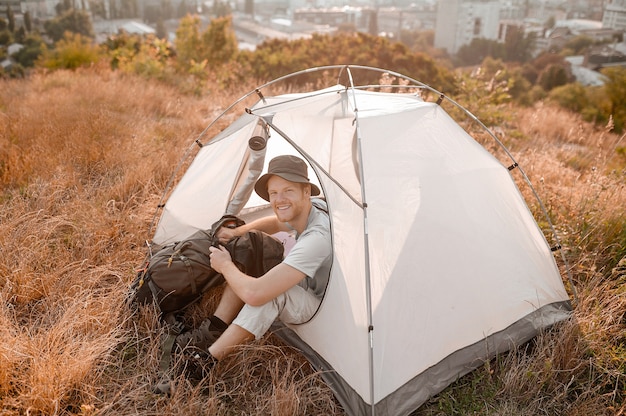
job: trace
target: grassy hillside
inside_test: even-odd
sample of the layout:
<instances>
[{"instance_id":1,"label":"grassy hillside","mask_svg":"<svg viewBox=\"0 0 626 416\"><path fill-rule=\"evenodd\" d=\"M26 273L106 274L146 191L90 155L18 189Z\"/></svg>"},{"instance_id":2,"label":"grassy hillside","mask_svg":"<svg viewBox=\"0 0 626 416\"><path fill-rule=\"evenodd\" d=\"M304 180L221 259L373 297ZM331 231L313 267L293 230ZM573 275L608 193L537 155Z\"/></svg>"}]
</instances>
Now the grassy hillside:
<instances>
[{"instance_id":1,"label":"grassy hillside","mask_svg":"<svg viewBox=\"0 0 626 416\"><path fill-rule=\"evenodd\" d=\"M157 378L160 328L151 311L132 318L123 304L126 289L145 253L143 248L156 206L171 172L190 142L239 94L227 95L214 88L203 97L184 95L171 87L98 68L71 72L59 71L22 80L0 80L0 414L5 415L178 415L201 414L228 415L340 415L344 413L320 378L300 355L271 336L244 348L220 364L205 383L195 387L182 381L172 399L151 395L149 388ZM418 410L414 415L626 415L626 173L625 138L594 127L561 110L539 104L532 108L505 108L510 118L496 130L530 177L559 231L577 291L574 317L516 351L499 357L456 383ZM210 295L205 302L210 306L216 297ZM241 85L242 94L254 85Z\"/></svg>"}]
</instances>

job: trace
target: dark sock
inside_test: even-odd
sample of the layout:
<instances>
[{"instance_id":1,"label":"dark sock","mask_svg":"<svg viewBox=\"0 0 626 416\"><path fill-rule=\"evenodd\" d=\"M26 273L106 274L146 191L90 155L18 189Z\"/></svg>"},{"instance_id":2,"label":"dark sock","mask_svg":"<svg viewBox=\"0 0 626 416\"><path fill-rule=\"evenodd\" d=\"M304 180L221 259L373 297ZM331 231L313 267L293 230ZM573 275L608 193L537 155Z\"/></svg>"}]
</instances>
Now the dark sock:
<instances>
[{"instance_id":1,"label":"dark sock","mask_svg":"<svg viewBox=\"0 0 626 416\"><path fill-rule=\"evenodd\" d=\"M228 327L229 325L223 321L218 317L214 315L213 315L209 317L210 322L210 330L215 330L220 332L224 332Z\"/></svg>"}]
</instances>

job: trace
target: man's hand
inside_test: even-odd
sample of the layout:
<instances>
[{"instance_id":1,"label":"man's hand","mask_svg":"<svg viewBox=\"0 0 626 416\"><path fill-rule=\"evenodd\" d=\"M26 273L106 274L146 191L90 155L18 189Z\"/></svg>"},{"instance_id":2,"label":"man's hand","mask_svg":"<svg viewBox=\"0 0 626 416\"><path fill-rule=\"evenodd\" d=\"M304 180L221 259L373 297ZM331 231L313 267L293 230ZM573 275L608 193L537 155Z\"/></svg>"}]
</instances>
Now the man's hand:
<instances>
[{"instance_id":1,"label":"man's hand","mask_svg":"<svg viewBox=\"0 0 626 416\"><path fill-rule=\"evenodd\" d=\"M220 274L224 274L224 270L229 264L233 264L231 256L224 246L221 245L217 248L212 246L209 248L210 254L209 253L211 267Z\"/></svg>"},{"instance_id":2,"label":"man's hand","mask_svg":"<svg viewBox=\"0 0 626 416\"><path fill-rule=\"evenodd\" d=\"M230 240L239 235L236 230L238 229L234 228L222 227L217 231L216 235L218 238L219 242L223 245L227 244Z\"/></svg>"}]
</instances>

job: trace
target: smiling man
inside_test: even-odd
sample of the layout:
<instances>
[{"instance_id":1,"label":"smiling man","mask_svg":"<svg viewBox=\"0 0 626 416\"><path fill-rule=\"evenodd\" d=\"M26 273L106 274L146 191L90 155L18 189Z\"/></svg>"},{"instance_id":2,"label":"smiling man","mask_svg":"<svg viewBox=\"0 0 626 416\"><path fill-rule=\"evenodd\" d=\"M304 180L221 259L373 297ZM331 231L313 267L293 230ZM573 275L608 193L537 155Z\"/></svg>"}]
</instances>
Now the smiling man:
<instances>
[{"instance_id":1,"label":"smiling man","mask_svg":"<svg viewBox=\"0 0 626 416\"><path fill-rule=\"evenodd\" d=\"M255 185L255 190L260 197L270 202L275 216L262 218L234 229L223 228L217 233L221 243L225 244L232 238L254 229L273 234L282 231L296 231L296 243L281 263L259 278L249 276L240 271L232 261L230 254L223 246L210 248L211 267L223 275L227 283L222 297L214 314L197 329L177 337L176 344L181 348L192 346L209 353L211 361L220 360L232 351L236 346L264 335L276 319L293 324L306 322L314 315L320 303L328 281L332 259L332 249L329 218L325 201L319 198L311 198L320 194L319 188L308 180L306 163L296 156L284 155L271 160L266 174L260 177Z\"/></svg>"}]
</instances>

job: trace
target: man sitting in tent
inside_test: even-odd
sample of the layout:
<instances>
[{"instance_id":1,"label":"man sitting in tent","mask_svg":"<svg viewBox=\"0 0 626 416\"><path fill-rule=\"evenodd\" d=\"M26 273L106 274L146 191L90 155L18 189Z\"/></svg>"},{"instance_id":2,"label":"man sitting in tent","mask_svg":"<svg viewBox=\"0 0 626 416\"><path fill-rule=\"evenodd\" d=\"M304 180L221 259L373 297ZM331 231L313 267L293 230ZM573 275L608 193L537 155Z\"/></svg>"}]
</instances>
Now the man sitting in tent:
<instances>
[{"instance_id":1,"label":"man sitting in tent","mask_svg":"<svg viewBox=\"0 0 626 416\"><path fill-rule=\"evenodd\" d=\"M325 201L319 198L310 198L320 194L319 188L308 180L306 162L295 156L285 155L276 157L270 161L267 173L259 178L255 185L256 193L270 203L275 215L259 219L234 229L223 228L217 233L221 243L225 244L230 239L253 229L261 230L269 234L295 230L296 242L283 261L259 278L254 278L241 272L232 261L229 253L223 246L210 248L211 267L223 275L227 283L223 294L214 314L197 329L176 338L178 348L192 346L208 352L210 362L220 360L232 351L234 347L252 339L262 337L277 318L286 323L302 323L308 321L318 308L329 278L332 255L330 224Z\"/></svg>"}]
</instances>

